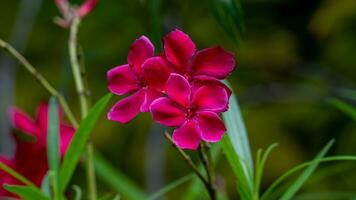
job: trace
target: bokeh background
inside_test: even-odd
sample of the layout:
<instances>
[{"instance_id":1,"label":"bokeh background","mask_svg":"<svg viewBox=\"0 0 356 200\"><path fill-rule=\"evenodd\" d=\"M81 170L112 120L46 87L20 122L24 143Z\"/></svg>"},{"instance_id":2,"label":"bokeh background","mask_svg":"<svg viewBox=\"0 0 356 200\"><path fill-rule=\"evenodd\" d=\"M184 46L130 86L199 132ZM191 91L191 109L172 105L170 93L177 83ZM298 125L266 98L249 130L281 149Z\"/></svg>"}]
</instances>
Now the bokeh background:
<instances>
[{"instance_id":1,"label":"bokeh background","mask_svg":"<svg viewBox=\"0 0 356 200\"><path fill-rule=\"evenodd\" d=\"M110 68L126 62L126 57L130 44L142 34L149 36L156 45L157 53L161 50L161 36L176 28L180 28L191 36L199 48L221 45L226 49L235 53L238 64L229 80L239 99L254 156L258 148L265 148L276 141L280 145L271 155L266 167L263 182L265 188L279 175L294 165L312 158L329 139L336 138L336 144L329 155L356 154L356 123L351 117L337 109L333 103L336 98L355 105L356 101L346 97L356 88L356 0L350 0L151 0L101 0L93 13L86 17L80 28L79 42L83 46L92 102L108 92L106 84L106 73ZM165 184L189 173L189 169L171 146L167 144L162 133L165 128L153 124L149 114L143 114L125 126L108 120L103 115L95 129L93 140L97 149L118 169L124 173L148 193L156 191ZM70 102L71 107L79 114L79 108L68 58L67 47L68 31L53 23L53 18L60 15L52 0L0 0L0 38L9 41L17 47L45 77L64 94ZM8 121L7 108L12 105L18 106L33 116L39 103L48 99L49 95L25 70L0 50L0 148L2 153L10 155L14 149L10 135L13 131ZM334 191L346 193L356 193L356 178L355 163L335 163L321 166L318 172L313 176L300 193L300 199L325 199L320 196L309 194ZM222 158L216 167L222 182L223 188L232 199L237 199L236 184L226 160ZM73 182L85 188L84 169L79 167ZM168 194L168 199L177 199L189 184L185 184ZM115 192L104 184L99 184L101 194ZM115 97L110 105L120 98ZM82 2L73 0L71 2L80 4Z\"/></svg>"}]
</instances>

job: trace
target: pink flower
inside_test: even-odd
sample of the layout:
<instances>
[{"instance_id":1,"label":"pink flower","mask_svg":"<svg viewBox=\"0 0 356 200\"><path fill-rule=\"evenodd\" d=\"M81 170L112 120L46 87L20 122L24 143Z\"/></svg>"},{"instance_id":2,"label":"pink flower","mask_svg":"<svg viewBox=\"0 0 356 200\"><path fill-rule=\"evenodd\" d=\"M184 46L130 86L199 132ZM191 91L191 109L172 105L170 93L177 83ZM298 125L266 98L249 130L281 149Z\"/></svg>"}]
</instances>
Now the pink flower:
<instances>
[{"instance_id":1,"label":"pink flower","mask_svg":"<svg viewBox=\"0 0 356 200\"><path fill-rule=\"evenodd\" d=\"M220 85L219 80L225 79L233 70L235 65L235 61L234 57L232 53L226 51L219 46L205 49L196 52L196 47L194 43L187 34L177 29L171 32L164 37L164 54L166 58L172 65L175 70L175 72L180 74L187 78L189 82L207 82L216 84ZM230 90L226 87L227 92L230 93Z\"/></svg>"},{"instance_id":2,"label":"pink flower","mask_svg":"<svg viewBox=\"0 0 356 200\"><path fill-rule=\"evenodd\" d=\"M79 16L83 17L90 13L95 7L97 3L97 0L86 0L79 8L77 11L79 15Z\"/></svg>"},{"instance_id":3,"label":"pink flower","mask_svg":"<svg viewBox=\"0 0 356 200\"><path fill-rule=\"evenodd\" d=\"M15 155L12 159L0 158L0 162L4 163L15 170L38 186L40 186L44 177L48 170L46 147L48 119L48 103L42 103L38 109L36 120L33 120L27 115L18 109L17 108L13 108L10 113L12 123L15 128L33 138L34 140L28 141L15 135L16 147ZM64 123L62 119L62 113L60 111L60 153L62 157L67 149L75 131L73 127ZM2 185L6 183L21 184L17 180L3 172L0 172L0 184ZM0 191L0 197L9 194L4 191Z\"/></svg>"},{"instance_id":4,"label":"pink flower","mask_svg":"<svg viewBox=\"0 0 356 200\"><path fill-rule=\"evenodd\" d=\"M111 92L118 95L131 94L131 95L121 100L115 104L108 114L108 119L124 123L126 123L133 119L139 112L147 112L151 103L156 99L162 96L162 93L165 89L165 83L171 71L164 59L159 56L154 56L154 47L148 38L144 36L142 36L134 42L131 47L127 58L128 64L118 66L107 72L108 83L108 87Z\"/></svg>"},{"instance_id":5,"label":"pink flower","mask_svg":"<svg viewBox=\"0 0 356 200\"><path fill-rule=\"evenodd\" d=\"M209 85L205 85L195 90L193 90L187 79L180 74L172 73L169 78L166 84L166 92L168 96L159 98L152 103L150 108L154 120L159 123L169 126L177 127L173 133L173 140L175 144L181 148L194 150L197 149L201 140L208 142L215 142L220 141L226 129L223 122L220 118L217 113L225 110L228 103L228 94L224 88L213 84Z\"/></svg>"}]
</instances>

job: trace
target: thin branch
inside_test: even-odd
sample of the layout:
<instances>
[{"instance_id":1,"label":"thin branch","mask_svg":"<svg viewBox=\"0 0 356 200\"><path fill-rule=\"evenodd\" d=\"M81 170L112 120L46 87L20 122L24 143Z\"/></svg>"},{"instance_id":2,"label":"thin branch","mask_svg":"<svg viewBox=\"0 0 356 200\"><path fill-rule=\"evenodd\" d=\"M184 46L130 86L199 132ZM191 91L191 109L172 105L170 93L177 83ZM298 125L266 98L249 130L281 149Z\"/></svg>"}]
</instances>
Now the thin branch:
<instances>
[{"instance_id":1,"label":"thin branch","mask_svg":"<svg viewBox=\"0 0 356 200\"><path fill-rule=\"evenodd\" d=\"M75 128L78 127L78 122L77 122L64 97L44 78L42 74L40 74L32 64L14 48L9 44L1 39L0 40L0 48L4 49L21 63L30 74L46 89L49 93L57 98L64 112L68 118L71 123Z\"/></svg>"}]
</instances>

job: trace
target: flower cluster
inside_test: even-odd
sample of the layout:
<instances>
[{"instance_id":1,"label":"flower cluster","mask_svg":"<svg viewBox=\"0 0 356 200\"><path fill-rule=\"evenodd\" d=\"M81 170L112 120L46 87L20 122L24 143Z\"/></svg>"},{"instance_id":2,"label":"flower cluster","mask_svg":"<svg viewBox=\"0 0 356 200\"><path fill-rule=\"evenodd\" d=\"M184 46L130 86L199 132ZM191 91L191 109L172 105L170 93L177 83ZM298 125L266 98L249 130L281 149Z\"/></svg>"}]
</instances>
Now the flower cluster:
<instances>
[{"instance_id":1,"label":"flower cluster","mask_svg":"<svg viewBox=\"0 0 356 200\"><path fill-rule=\"evenodd\" d=\"M109 119L122 123L126 123L133 119L140 112L151 112L153 119L157 122L170 127L175 127L172 138L176 145L184 149L197 149L201 140L208 142L216 142L220 140L226 130L223 122L218 115L228 109L228 103L231 92L229 88L220 81L225 78L233 71L235 64L235 60L233 54L224 50L220 47L214 47L197 51L196 46L187 34L179 30L174 30L164 37L164 53L156 55L154 53L154 47L147 37L142 36L133 43L128 54L128 63L123 65L118 66L108 71L107 75L108 79L108 87L111 92L118 95L130 94L118 102L114 105L108 114Z\"/></svg>"},{"instance_id":2,"label":"flower cluster","mask_svg":"<svg viewBox=\"0 0 356 200\"><path fill-rule=\"evenodd\" d=\"M1 162L10 167L25 177L39 187L48 170L46 149L47 137L48 115L48 103L42 103L38 108L36 120L32 120L29 116L24 113L17 108L13 108L10 113L13 126L24 134L33 139L26 140L18 135L13 135L16 142L16 150L14 156L10 159L0 155L0 162ZM61 120L60 123L60 153L62 157L65 153L73 136L75 129L71 126L66 124ZM0 170L0 187L4 184L21 184L18 180L6 173ZM5 196L13 196L1 188L0 189L0 197ZM63 113L59 112L60 118L62 119L62 114Z\"/></svg>"}]
</instances>

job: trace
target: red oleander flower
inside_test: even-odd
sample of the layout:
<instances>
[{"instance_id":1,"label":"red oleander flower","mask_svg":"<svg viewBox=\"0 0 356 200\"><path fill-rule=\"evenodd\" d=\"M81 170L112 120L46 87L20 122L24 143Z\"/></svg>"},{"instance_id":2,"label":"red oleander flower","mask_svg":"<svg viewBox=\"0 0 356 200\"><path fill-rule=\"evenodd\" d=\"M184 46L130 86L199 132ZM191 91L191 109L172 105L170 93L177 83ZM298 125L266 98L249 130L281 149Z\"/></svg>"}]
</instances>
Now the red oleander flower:
<instances>
[{"instance_id":1,"label":"red oleander flower","mask_svg":"<svg viewBox=\"0 0 356 200\"><path fill-rule=\"evenodd\" d=\"M215 84L224 87L230 96L231 92L224 84L222 84L219 80L225 79L233 70L235 65L235 61L234 57L232 53L226 51L219 46L205 49L197 51L194 43L187 34L177 29L171 32L164 37L164 54L167 61L171 64L175 71L175 72L180 74L187 78L188 81L194 85L197 84L200 86L206 84Z\"/></svg>"},{"instance_id":2,"label":"red oleander flower","mask_svg":"<svg viewBox=\"0 0 356 200\"><path fill-rule=\"evenodd\" d=\"M225 111L227 107L229 97L225 89L214 84L201 86L199 89L193 90L187 79L181 75L172 72L166 84L166 92L168 97L160 97L151 104L150 109L154 120L159 123L169 126L177 127L173 133L172 137L175 144L181 148L194 150L197 149L201 140L208 142L215 142L220 141L226 129L223 122L220 118L217 113Z\"/></svg>"},{"instance_id":3,"label":"red oleander flower","mask_svg":"<svg viewBox=\"0 0 356 200\"><path fill-rule=\"evenodd\" d=\"M37 116L35 120L33 120L27 115L18 109L17 108L13 108L10 113L12 123L15 128L33 138L34 140L28 141L15 135L14 137L16 142L16 149L15 154L12 159L0 158L0 161L8 165L38 186L40 186L44 177L48 170L46 145L47 141L48 111L48 103L43 103L38 107ZM60 127L60 153L62 157L67 149L75 131L73 127L64 123L62 119L62 113L59 111ZM0 172L0 184L2 185L6 183L17 184L21 184L17 180L3 172ZM0 197L8 193L0 189Z\"/></svg>"},{"instance_id":4,"label":"red oleander flower","mask_svg":"<svg viewBox=\"0 0 356 200\"><path fill-rule=\"evenodd\" d=\"M131 47L127 58L128 64L118 66L107 72L108 83L108 87L111 92L118 95L131 94L131 95L121 100L113 106L108 115L108 119L124 123L126 123L133 119L139 112L149 112L149 107L152 101L162 96L162 93L165 89L165 83L171 71L166 62L161 56L154 56L154 47L148 38L144 36L142 36L134 42Z\"/></svg>"}]
</instances>

